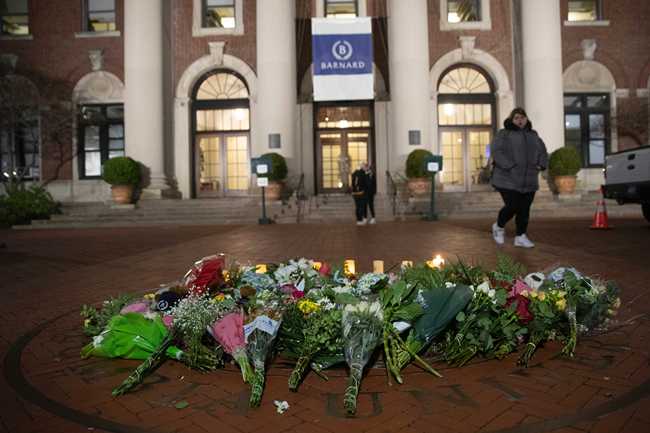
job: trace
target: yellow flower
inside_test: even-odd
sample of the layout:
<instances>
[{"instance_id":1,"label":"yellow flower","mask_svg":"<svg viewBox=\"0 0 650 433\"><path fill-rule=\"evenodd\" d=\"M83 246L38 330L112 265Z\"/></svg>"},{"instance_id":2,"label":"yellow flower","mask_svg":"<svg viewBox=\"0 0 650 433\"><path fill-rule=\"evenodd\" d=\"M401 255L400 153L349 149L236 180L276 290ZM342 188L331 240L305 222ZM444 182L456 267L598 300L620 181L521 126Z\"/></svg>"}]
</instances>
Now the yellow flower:
<instances>
[{"instance_id":1,"label":"yellow flower","mask_svg":"<svg viewBox=\"0 0 650 433\"><path fill-rule=\"evenodd\" d=\"M144 295L144 299L149 300L154 300L155 298L155 294L153 293L149 293Z\"/></svg>"},{"instance_id":2,"label":"yellow flower","mask_svg":"<svg viewBox=\"0 0 650 433\"><path fill-rule=\"evenodd\" d=\"M85 319L84 322L84 327L88 327L90 325L91 321L90 319Z\"/></svg>"},{"instance_id":3,"label":"yellow flower","mask_svg":"<svg viewBox=\"0 0 650 433\"><path fill-rule=\"evenodd\" d=\"M544 301L546 297L546 296L545 292L539 292L537 296L540 301Z\"/></svg>"},{"instance_id":4,"label":"yellow flower","mask_svg":"<svg viewBox=\"0 0 650 433\"><path fill-rule=\"evenodd\" d=\"M302 300L298 302L298 307L301 312L306 315L319 310L320 306L314 302L313 302L309 300Z\"/></svg>"},{"instance_id":5,"label":"yellow flower","mask_svg":"<svg viewBox=\"0 0 650 433\"><path fill-rule=\"evenodd\" d=\"M528 297L529 295L529 294L528 290L523 290L520 294L525 297Z\"/></svg>"},{"instance_id":6,"label":"yellow flower","mask_svg":"<svg viewBox=\"0 0 650 433\"><path fill-rule=\"evenodd\" d=\"M558 310L563 311L565 310L566 306L566 301L565 299L561 299L557 301L555 303Z\"/></svg>"},{"instance_id":7,"label":"yellow flower","mask_svg":"<svg viewBox=\"0 0 650 433\"><path fill-rule=\"evenodd\" d=\"M533 299L537 298L537 293L538 295L537 291L531 291L529 292L529 296L532 300Z\"/></svg>"},{"instance_id":8,"label":"yellow flower","mask_svg":"<svg viewBox=\"0 0 650 433\"><path fill-rule=\"evenodd\" d=\"M214 301L219 302L223 301L225 299L225 295L222 293L218 293L213 299Z\"/></svg>"},{"instance_id":9,"label":"yellow flower","mask_svg":"<svg viewBox=\"0 0 650 433\"><path fill-rule=\"evenodd\" d=\"M617 315L617 310L608 309L607 311L608 315L612 316L612 317Z\"/></svg>"},{"instance_id":10,"label":"yellow flower","mask_svg":"<svg viewBox=\"0 0 650 433\"><path fill-rule=\"evenodd\" d=\"M564 298L566 295L566 291L560 291L559 290L558 295L560 298Z\"/></svg>"},{"instance_id":11,"label":"yellow flower","mask_svg":"<svg viewBox=\"0 0 650 433\"><path fill-rule=\"evenodd\" d=\"M620 298L617 297L613 305L613 308L617 309L621 306L621 302Z\"/></svg>"}]
</instances>

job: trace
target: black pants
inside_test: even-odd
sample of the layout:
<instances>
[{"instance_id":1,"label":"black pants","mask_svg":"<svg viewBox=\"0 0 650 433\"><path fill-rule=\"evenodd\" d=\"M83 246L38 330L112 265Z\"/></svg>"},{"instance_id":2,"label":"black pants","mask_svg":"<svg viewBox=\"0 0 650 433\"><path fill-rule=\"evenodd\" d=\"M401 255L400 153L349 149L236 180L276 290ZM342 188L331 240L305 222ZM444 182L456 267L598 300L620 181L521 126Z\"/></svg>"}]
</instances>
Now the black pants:
<instances>
[{"instance_id":1,"label":"black pants","mask_svg":"<svg viewBox=\"0 0 650 433\"><path fill-rule=\"evenodd\" d=\"M505 205L499 212L497 222L498 226L502 228L515 216L516 230L517 237L518 236L526 233L529 220L530 208L534 199L535 192L523 193L517 191L504 189L497 189L501 195Z\"/></svg>"},{"instance_id":2,"label":"black pants","mask_svg":"<svg viewBox=\"0 0 650 433\"><path fill-rule=\"evenodd\" d=\"M374 194L370 194L366 196L367 206L370 212L370 216L373 218L375 218L374 199ZM367 217L367 213L366 211L366 215Z\"/></svg>"},{"instance_id":3,"label":"black pants","mask_svg":"<svg viewBox=\"0 0 650 433\"><path fill-rule=\"evenodd\" d=\"M355 203L355 208L356 220L358 221L362 221L366 216L366 205L367 201L365 196L363 195L359 195L361 196L353 196Z\"/></svg>"}]
</instances>

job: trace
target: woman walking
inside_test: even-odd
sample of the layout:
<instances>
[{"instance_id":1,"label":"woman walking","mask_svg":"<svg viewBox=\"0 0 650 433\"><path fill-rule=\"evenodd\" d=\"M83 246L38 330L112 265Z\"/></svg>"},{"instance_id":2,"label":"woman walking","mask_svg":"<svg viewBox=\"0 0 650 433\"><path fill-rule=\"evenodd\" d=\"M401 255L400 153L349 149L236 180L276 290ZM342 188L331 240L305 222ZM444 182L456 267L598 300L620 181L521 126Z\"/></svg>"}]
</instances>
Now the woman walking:
<instances>
[{"instance_id":1,"label":"woman walking","mask_svg":"<svg viewBox=\"0 0 650 433\"><path fill-rule=\"evenodd\" d=\"M526 113L522 108L515 108L504 122L504 128L498 132L491 146L491 152L494 162L494 166L491 184L501 195L505 206L499 211L497 221L492 227L492 232L495 242L500 245L504 244L505 224L515 216L516 232L514 247L533 248L535 244L528 239L527 232L530 210L536 192L539 188L538 179L539 172L547 168L548 156L545 145L537 133L533 129Z\"/></svg>"}]
</instances>

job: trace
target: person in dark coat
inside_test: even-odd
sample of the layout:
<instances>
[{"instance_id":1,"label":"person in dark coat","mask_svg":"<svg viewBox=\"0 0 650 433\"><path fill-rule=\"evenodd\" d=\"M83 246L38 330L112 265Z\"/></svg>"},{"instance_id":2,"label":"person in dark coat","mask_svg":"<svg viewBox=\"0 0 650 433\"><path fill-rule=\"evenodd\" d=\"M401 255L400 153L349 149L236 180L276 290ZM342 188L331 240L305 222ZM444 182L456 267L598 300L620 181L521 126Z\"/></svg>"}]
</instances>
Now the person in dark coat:
<instances>
[{"instance_id":1,"label":"person in dark coat","mask_svg":"<svg viewBox=\"0 0 650 433\"><path fill-rule=\"evenodd\" d=\"M367 208L370 212L370 218L368 221L369 224L376 224L375 216L374 201L374 197L376 194L377 185L376 184L376 177L369 163L363 165L366 176L366 189L365 191ZM366 211L366 216L368 214Z\"/></svg>"},{"instance_id":2,"label":"person in dark coat","mask_svg":"<svg viewBox=\"0 0 650 433\"><path fill-rule=\"evenodd\" d=\"M356 225L364 225L367 223L366 214L366 200L367 180L367 176L364 168L364 164L361 164L358 169L353 172L351 178L351 183L352 195L355 203Z\"/></svg>"},{"instance_id":3,"label":"person in dark coat","mask_svg":"<svg viewBox=\"0 0 650 433\"><path fill-rule=\"evenodd\" d=\"M544 143L532 126L525 111L521 108L515 108L504 122L504 128L498 132L491 145L491 153L494 163L491 184L501 195L505 206L499 211L497 220L492 227L492 232L495 242L500 245L504 243L505 224L515 216L516 234L513 244L517 247L531 248L535 245L527 237L527 232L530 210L536 192L539 188L538 179L539 172L546 169L548 161L548 154Z\"/></svg>"}]
</instances>

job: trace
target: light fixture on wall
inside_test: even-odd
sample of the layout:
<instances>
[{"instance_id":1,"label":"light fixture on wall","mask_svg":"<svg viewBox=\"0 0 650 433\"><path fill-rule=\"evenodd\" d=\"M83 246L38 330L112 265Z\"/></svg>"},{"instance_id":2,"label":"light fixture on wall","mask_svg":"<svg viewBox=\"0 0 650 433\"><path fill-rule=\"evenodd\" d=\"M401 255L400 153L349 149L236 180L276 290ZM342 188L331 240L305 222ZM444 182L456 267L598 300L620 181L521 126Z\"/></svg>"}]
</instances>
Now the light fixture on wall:
<instances>
[{"instance_id":1,"label":"light fixture on wall","mask_svg":"<svg viewBox=\"0 0 650 433\"><path fill-rule=\"evenodd\" d=\"M338 125L340 129L345 129L349 127L349 121L345 119L341 119L343 120L340 120Z\"/></svg>"}]
</instances>

